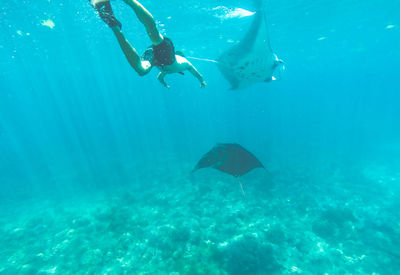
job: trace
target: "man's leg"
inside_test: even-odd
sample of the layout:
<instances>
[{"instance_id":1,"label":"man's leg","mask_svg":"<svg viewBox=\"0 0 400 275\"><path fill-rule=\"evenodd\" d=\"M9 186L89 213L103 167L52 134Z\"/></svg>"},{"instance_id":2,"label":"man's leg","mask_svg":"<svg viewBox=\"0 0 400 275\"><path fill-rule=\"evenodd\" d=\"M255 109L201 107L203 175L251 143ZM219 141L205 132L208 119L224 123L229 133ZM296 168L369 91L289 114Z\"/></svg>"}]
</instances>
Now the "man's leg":
<instances>
[{"instance_id":1,"label":"man's leg","mask_svg":"<svg viewBox=\"0 0 400 275\"><path fill-rule=\"evenodd\" d=\"M148 62L142 62L140 57L136 50L133 48L129 42L124 36L121 30L121 24L116 18L112 10L109 0L92 0L91 4L95 7L103 21L112 29L126 58L135 71L141 76L147 74L151 69L151 64Z\"/></svg>"},{"instance_id":2,"label":"man's leg","mask_svg":"<svg viewBox=\"0 0 400 275\"><path fill-rule=\"evenodd\" d=\"M153 45L157 45L161 43L163 41L163 37L159 32L156 26L155 20L154 19L150 12L145 9L143 5L141 5L138 1L134 0L124 0L124 2L130 6L134 11L136 15L142 24L144 25L147 32L151 40Z\"/></svg>"},{"instance_id":3,"label":"man's leg","mask_svg":"<svg viewBox=\"0 0 400 275\"><path fill-rule=\"evenodd\" d=\"M117 26L115 26L111 28L114 33L123 52L126 58L135 71L141 76L145 75L146 74L151 70L151 66L150 62L143 62L142 63L141 58L137 52L131 45L127 39L124 36L121 29Z\"/></svg>"}]
</instances>

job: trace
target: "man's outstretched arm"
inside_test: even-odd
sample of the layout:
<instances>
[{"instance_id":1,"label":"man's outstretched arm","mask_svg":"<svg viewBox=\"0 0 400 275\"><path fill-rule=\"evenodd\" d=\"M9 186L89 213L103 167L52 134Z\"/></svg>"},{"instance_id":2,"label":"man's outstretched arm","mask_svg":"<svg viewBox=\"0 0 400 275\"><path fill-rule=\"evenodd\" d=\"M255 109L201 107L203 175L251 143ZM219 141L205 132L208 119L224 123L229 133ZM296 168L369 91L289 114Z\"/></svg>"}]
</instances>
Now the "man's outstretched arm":
<instances>
[{"instance_id":1,"label":"man's outstretched arm","mask_svg":"<svg viewBox=\"0 0 400 275\"><path fill-rule=\"evenodd\" d=\"M206 83L203 78L203 77L197 70L189 61L186 65L187 65L187 70L194 76L199 80L201 88L207 87L205 86L207 85Z\"/></svg>"}]
</instances>

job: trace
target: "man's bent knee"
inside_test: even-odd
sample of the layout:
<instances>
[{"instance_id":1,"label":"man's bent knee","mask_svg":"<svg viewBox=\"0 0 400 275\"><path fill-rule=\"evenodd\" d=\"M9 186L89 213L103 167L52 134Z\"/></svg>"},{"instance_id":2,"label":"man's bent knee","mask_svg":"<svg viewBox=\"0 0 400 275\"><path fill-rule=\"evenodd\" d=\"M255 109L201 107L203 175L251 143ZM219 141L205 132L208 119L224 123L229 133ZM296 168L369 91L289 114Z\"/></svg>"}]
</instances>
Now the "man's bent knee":
<instances>
[{"instance_id":1,"label":"man's bent knee","mask_svg":"<svg viewBox=\"0 0 400 275\"><path fill-rule=\"evenodd\" d=\"M140 77L145 76L148 72L149 71L144 71L138 70L137 72Z\"/></svg>"},{"instance_id":2,"label":"man's bent knee","mask_svg":"<svg viewBox=\"0 0 400 275\"><path fill-rule=\"evenodd\" d=\"M137 73L140 77L144 76L149 73L151 69L149 68L137 67L139 68L134 68Z\"/></svg>"}]
</instances>

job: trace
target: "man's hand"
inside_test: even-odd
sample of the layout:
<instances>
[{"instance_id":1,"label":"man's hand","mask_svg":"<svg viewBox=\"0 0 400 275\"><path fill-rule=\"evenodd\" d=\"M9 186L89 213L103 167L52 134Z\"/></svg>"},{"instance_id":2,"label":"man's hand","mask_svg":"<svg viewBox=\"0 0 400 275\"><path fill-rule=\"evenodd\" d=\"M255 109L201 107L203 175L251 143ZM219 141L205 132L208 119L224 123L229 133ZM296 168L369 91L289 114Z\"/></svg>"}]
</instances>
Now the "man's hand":
<instances>
[{"instance_id":1,"label":"man's hand","mask_svg":"<svg viewBox=\"0 0 400 275\"><path fill-rule=\"evenodd\" d=\"M157 77L161 84L165 87L169 89L171 87L165 82L164 78L166 74L165 72L161 72L157 75L159 76Z\"/></svg>"},{"instance_id":2,"label":"man's hand","mask_svg":"<svg viewBox=\"0 0 400 275\"><path fill-rule=\"evenodd\" d=\"M186 62L187 69L190 73L198 79L200 83L200 87L203 88L205 88L207 85L203 78L203 77L197 70L190 62L186 60L187 64Z\"/></svg>"}]
</instances>

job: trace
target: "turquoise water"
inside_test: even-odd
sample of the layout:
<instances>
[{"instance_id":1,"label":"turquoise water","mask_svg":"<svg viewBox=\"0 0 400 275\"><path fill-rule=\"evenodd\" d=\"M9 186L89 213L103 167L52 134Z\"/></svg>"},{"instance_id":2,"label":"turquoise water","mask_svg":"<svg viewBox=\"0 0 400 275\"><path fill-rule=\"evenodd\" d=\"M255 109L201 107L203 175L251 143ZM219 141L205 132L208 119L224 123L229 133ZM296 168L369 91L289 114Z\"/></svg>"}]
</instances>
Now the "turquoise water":
<instances>
[{"instance_id":1,"label":"turquoise water","mask_svg":"<svg viewBox=\"0 0 400 275\"><path fill-rule=\"evenodd\" d=\"M400 2L396 0L311 1L302 0L266 1L272 48L287 63L284 80L256 85L233 92L214 64L192 60L207 81L208 87L200 90L197 80L189 76L173 75L165 77L172 89L165 89L158 83L156 69L144 77L138 77L125 60L111 32L86 1L32 0L28 1L5 1L0 11L0 274L398 274L400 266L400 161L400 103L398 76L400 33ZM237 8L252 10L250 1L148 1L142 2L158 21L159 28L188 56L215 59L242 37L253 17L229 18L225 12ZM241 178L246 194L244 198L236 179L213 169L203 169L191 175L191 171L201 156L217 142L237 142L253 152L266 168L253 171ZM150 43L143 28L130 8L121 1L111 2L128 40L142 53Z\"/></svg>"}]
</instances>

